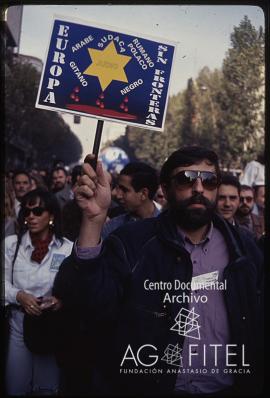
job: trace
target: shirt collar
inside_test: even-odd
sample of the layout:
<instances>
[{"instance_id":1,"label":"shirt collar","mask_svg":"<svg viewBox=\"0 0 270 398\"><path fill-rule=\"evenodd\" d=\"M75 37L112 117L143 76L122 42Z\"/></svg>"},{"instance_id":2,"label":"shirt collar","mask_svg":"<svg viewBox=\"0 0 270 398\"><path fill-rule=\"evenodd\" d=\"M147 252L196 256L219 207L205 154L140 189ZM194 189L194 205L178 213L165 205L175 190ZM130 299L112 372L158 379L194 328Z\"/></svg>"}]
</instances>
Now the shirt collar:
<instances>
[{"instance_id":1,"label":"shirt collar","mask_svg":"<svg viewBox=\"0 0 270 398\"><path fill-rule=\"evenodd\" d=\"M24 242L23 242L26 249L30 247L30 248L34 248L32 244L29 231L27 231L24 236L23 239L24 240L26 241Z\"/></svg>"},{"instance_id":2,"label":"shirt collar","mask_svg":"<svg viewBox=\"0 0 270 398\"><path fill-rule=\"evenodd\" d=\"M160 209L157 207L155 202L153 200L154 208L154 212L152 217L156 217L161 213L161 209Z\"/></svg>"},{"instance_id":3,"label":"shirt collar","mask_svg":"<svg viewBox=\"0 0 270 398\"><path fill-rule=\"evenodd\" d=\"M15 206L19 207L21 204L21 203L15 196L14 202Z\"/></svg>"},{"instance_id":4,"label":"shirt collar","mask_svg":"<svg viewBox=\"0 0 270 398\"><path fill-rule=\"evenodd\" d=\"M14 201L14 207L16 216L17 218L21 207L21 203L16 197Z\"/></svg>"},{"instance_id":5,"label":"shirt collar","mask_svg":"<svg viewBox=\"0 0 270 398\"><path fill-rule=\"evenodd\" d=\"M136 217L136 216L129 213L125 213L127 214L124 214L124 216L126 220L127 221L132 220L136 221L139 220L139 217ZM154 200L153 202L154 206L154 211L151 217L151 218L153 217L157 217L161 212L155 204Z\"/></svg>"},{"instance_id":6,"label":"shirt collar","mask_svg":"<svg viewBox=\"0 0 270 398\"><path fill-rule=\"evenodd\" d=\"M208 243L211 239L213 234L213 228L214 230L213 222L211 222L210 226L206 235L204 239L198 243L196 245L204 245ZM195 244L192 242L182 229L178 226L177 227L177 231L181 238L181 240L185 243L183 244L187 243L191 244L195 246Z\"/></svg>"},{"instance_id":7,"label":"shirt collar","mask_svg":"<svg viewBox=\"0 0 270 398\"><path fill-rule=\"evenodd\" d=\"M32 244L30 234L28 230L23 237L24 241L23 244L24 242L25 249L29 248L33 249L35 247ZM52 247L54 244L58 249L61 245L61 244L60 240L56 238L54 234L53 235L52 239L49 245L49 247Z\"/></svg>"}]
</instances>

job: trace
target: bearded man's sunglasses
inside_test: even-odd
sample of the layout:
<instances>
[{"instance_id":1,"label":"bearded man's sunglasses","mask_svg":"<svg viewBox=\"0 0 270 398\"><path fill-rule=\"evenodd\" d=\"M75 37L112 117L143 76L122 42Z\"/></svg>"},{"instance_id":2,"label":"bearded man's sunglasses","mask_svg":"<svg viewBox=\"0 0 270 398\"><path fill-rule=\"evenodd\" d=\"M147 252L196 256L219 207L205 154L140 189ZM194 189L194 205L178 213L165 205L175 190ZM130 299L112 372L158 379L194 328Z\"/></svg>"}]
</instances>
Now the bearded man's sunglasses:
<instances>
[{"instance_id":1,"label":"bearded man's sunglasses","mask_svg":"<svg viewBox=\"0 0 270 398\"><path fill-rule=\"evenodd\" d=\"M203 187L209 190L213 190L217 188L218 187L220 182L218 177L214 172L206 171L184 170L178 173L172 177L172 181L173 179L175 181L177 185L182 186L191 187L195 182L200 177Z\"/></svg>"},{"instance_id":2,"label":"bearded man's sunglasses","mask_svg":"<svg viewBox=\"0 0 270 398\"><path fill-rule=\"evenodd\" d=\"M240 195L240 202L243 203L246 201L247 203L251 203L253 201L253 197L250 196L246 197L241 197Z\"/></svg>"}]
</instances>

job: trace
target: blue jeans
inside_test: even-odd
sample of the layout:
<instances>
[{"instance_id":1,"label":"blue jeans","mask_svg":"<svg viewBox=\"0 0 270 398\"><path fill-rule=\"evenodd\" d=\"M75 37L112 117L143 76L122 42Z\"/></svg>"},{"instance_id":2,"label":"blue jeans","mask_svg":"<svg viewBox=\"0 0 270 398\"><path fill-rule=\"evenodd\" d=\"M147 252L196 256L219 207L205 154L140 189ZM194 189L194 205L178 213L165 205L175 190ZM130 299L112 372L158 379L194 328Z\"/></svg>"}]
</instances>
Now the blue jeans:
<instances>
[{"instance_id":1,"label":"blue jeans","mask_svg":"<svg viewBox=\"0 0 270 398\"><path fill-rule=\"evenodd\" d=\"M41 395L50 395L54 394L58 391L59 383L59 370L54 355L38 355L30 352L24 343L23 336L23 312L18 309L12 309L9 321L10 328L7 352L6 367L6 395L26 395L30 394Z\"/></svg>"}]
</instances>

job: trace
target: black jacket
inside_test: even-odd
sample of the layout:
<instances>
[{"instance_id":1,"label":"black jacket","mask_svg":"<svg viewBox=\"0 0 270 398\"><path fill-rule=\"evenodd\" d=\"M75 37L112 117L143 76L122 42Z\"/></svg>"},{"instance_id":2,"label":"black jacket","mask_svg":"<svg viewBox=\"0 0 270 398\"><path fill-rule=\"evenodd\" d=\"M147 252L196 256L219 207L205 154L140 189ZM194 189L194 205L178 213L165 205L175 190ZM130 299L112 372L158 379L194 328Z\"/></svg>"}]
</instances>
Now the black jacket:
<instances>
[{"instance_id":1,"label":"black jacket","mask_svg":"<svg viewBox=\"0 0 270 398\"><path fill-rule=\"evenodd\" d=\"M74 252L63 262L55 280L54 294L63 300L65 308L75 312L94 342L97 356L97 364L105 378L110 390L125 394L170 394L175 386L176 375L165 373L169 366L165 361L161 361L161 355L154 367L163 369L163 374L156 373L142 374L120 374L120 363L129 344L135 354L142 345L147 344L157 347L157 352L148 352L142 362L149 362L149 354L163 353L168 344L182 344L185 338L170 330L181 307L187 308L187 304L174 303L169 305L164 305L163 300L166 291L156 290L150 293L144 287L145 280L169 282L178 279L182 282L189 282L192 277L192 264L189 254L182 245L177 234L176 227L168 211L156 218L148 219L122 227L111 234L104 243L100 255L93 260L81 260L76 257ZM235 383L241 393L251 392L253 387L260 389L258 378L261 372L260 354L262 350L262 255L254 241L216 215L212 223L222 232L228 247L230 261L224 272L224 277L227 281L227 288L224 292L231 332L231 344L237 344L239 350L244 343L246 347L246 359L252 366L252 374L237 376ZM144 368L138 361L137 366L130 359L130 367L139 369ZM180 295L181 290L174 293ZM241 356L239 351L237 358Z\"/></svg>"}]
</instances>

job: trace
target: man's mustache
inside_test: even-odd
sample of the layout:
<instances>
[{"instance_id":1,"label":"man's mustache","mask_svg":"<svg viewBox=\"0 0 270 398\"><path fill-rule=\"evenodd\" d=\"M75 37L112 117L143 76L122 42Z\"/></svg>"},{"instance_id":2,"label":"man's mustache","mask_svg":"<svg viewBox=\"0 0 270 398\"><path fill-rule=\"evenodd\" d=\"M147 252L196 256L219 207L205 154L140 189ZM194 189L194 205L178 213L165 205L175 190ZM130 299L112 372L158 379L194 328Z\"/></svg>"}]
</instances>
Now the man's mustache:
<instances>
[{"instance_id":1,"label":"man's mustache","mask_svg":"<svg viewBox=\"0 0 270 398\"><path fill-rule=\"evenodd\" d=\"M181 204L182 205L185 207L186 207L193 204L202 204L206 206L207 208L212 207L213 207L213 203L211 202L206 198L202 195L201 194L197 195L194 195L190 198L183 200Z\"/></svg>"},{"instance_id":2,"label":"man's mustache","mask_svg":"<svg viewBox=\"0 0 270 398\"><path fill-rule=\"evenodd\" d=\"M238 208L242 209L248 209L250 208L246 205L243 205Z\"/></svg>"}]
</instances>

